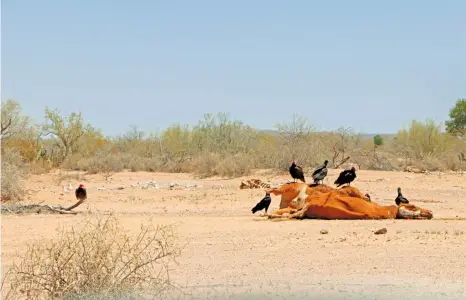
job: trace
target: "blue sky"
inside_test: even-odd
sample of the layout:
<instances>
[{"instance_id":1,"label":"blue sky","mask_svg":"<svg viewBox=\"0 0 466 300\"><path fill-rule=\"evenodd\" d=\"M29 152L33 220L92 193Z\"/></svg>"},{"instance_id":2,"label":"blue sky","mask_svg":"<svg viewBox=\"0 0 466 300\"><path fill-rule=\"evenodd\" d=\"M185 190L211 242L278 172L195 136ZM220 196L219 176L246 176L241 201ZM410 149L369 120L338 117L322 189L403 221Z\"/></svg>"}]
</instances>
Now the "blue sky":
<instances>
[{"instance_id":1,"label":"blue sky","mask_svg":"<svg viewBox=\"0 0 466 300\"><path fill-rule=\"evenodd\" d=\"M290 120L295 112L307 116L318 129L329 130L345 125L366 133L393 133L412 119L432 118L438 122L444 121L458 97L466 97L466 1L357 1L274 1L270 0L198 1L41 0L2 0L2 99L15 98L22 104L24 112L41 122L45 105L65 113L81 111L87 121L111 135L123 133L133 124L146 131L154 131L176 123L195 124L207 112L228 112L232 118L239 119L257 128L270 129L278 122Z\"/></svg>"}]
</instances>

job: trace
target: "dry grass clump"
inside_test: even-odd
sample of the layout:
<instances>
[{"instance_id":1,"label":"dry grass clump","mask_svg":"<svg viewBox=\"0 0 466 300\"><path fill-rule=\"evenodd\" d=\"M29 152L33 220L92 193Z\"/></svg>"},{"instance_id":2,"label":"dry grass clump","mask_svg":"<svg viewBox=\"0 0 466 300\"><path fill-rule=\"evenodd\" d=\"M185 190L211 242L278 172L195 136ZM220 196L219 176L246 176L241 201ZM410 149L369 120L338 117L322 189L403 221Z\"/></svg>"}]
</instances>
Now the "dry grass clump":
<instances>
[{"instance_id":1,"label":"dry grass clump","mask_svg":"<svg viewBox=\"0 0 466 300\"><path fill-rule=\"evenodd\" d=\"M96 221L86 222L83 228L77 229L73 227L67 230L61 229L56 240L48 244L37 242L30 245L20 264L14 264L7 275L8 287L2 286L2 292L4 299L59 299L96 298L116 297L124 295L135 297L147 292L152 295L167 291L171 285L168 274L169 266L180 255L180 249L176 242L176 236L172 226L142 226L140 231L136 236L132 235L121 227L113 216L99 216Z\"/></svg>"},{"instance_id":2,"label":"dry grass clump","mask_svg":"<svg viewBox=\"0 0 466 300\"><path fill-rule=\"evenodd\" d=\"M115 155L102 152L98 152L91 157L79 159L76 163L76 169L85 171L89 174L105 173L114 172L119 172L123 170L124 166L119 157ZM70 161L69 163L71 166L72 164Z\"/></svg>"},{"instance_id":3,"label":"dry grass clump","mask_svg":"<svg viewBox=\"0 0 466 300\"><path fill-rule=\"evenodd\" d=\"M250 174L251 170L254 165L254 160L253 158L243 154L236 154L230 157L226 157L219 161L215 169L217 175L230 178L244 176Z\"/></svg>"},{"instance_id":4,"label":"dry grass clump","mask_svg":"<svg viewBox=\"0 0 466 300\"><path fill-rule=\"evenodd\" d=\"M214 153L207 153L196 158L193 163L192 168L192 172L202 178L217 176L231 178L249 175L254 166L254 162L252 158L240 153L234 155L222 157L220 154Z\"/></svg>"},{"instance_id":5,"label":"dry grass clump","mask_svg":"<svg viewBox=\"0 0 466 300\"><path fill-rule=\"evenodd\" d=\"M2 202L9 201L19 201L23 199L25 192L22 186L22 182L27 172L21 156L16 152L5 150L7 151L2 151L1 162L1 198Z\"/></svg>"},{"instance_id":6,"label":"dry grass clump","mask_svg":"<svg viewBox=\"0 0 466 300\"><path fill-rule=\"evenodd\" d=\"M141 171L145 171L152 172L159 171L165 169L169 172L173 170L167 167L163 168L162 163L159 159L150 157L144 157L132 155L131 153L121 153L118 157L120 158L124 168L133 172Z\"/></svg>"}]
</instances>

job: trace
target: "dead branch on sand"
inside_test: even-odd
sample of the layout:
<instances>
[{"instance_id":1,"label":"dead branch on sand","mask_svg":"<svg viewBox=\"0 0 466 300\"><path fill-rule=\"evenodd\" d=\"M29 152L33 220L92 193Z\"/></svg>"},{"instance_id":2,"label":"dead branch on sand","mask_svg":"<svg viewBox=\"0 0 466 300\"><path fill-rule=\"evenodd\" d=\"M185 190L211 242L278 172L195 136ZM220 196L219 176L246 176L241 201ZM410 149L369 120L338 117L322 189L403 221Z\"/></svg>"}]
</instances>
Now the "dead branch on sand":
<instances>
[{"instance_id":1,"label":"dead branch on sand","mask_svg":"<svg viewBox=\"0 0 466 300\"><path fill-rule=\"evenodd\" d=\"M16 204L6 205L2 205L1 210L2 213L15 213L19 214L24 213L48 213L71 214L76 215L79 213L72 210L79 206L87 200L80 200L69 207L65 208L61 206L43 205L36 204L26 205Z\"/></svg>"}]
</instances>

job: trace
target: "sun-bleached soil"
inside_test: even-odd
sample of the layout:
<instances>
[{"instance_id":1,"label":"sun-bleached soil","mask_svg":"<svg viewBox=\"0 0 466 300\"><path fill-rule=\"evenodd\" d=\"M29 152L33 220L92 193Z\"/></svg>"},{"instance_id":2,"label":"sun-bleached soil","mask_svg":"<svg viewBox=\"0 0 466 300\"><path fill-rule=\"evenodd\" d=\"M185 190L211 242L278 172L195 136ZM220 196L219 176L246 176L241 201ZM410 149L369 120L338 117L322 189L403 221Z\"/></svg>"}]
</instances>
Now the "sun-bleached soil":
<instances>
[{"instance_id":1,"label":"sun-bleached soil","mask_svg":"<svg viewBox=\"0 0 466 300\"><path fill-rule=\"evenodd\" d=\"M230 180L214 179L197 179L189 174L178 174L131 172L118 173L106 181L102 175L77 175L71 171L33 176L25 183L29 192L26 204L38 203L67 206L75 203L74 190L80 182L88 189L89 200L77 209L79 215L31 214L2 214L2 275L34 239L53 239L56 234L55 228L73 225L100 212L114 211L124 227L137 229L151 217L155 223L177 225L180 241L186 243L180 262L171 272L171 280L185 287L185 298L290 299L364 299L466 299L466 175L453 174L431 175L396 172L358 171L358 176L352 185L371 195L372 201L382 204L393 204L398 185L411 203L430 209L434 212L433 220L298 220L276 221L253 215L250 209L265 195L262 189L239 190L240 181L246 178L256 178L276 184L288 182L289 174L279 175L263 169L252 176ZM331 185L341 170L330 169L325 183ZM269 212L278 208L280 197L274 195ZM142 188L143 182L155 181L159 187ZM374 235L374 231L384 227L388 229L387 235ZM70 180L74 191L65 192L63 188ZM328 234L320 234L322 228L328 230ZM170 190L169 183L178 183Z\"/></svg>"}]
</instances>

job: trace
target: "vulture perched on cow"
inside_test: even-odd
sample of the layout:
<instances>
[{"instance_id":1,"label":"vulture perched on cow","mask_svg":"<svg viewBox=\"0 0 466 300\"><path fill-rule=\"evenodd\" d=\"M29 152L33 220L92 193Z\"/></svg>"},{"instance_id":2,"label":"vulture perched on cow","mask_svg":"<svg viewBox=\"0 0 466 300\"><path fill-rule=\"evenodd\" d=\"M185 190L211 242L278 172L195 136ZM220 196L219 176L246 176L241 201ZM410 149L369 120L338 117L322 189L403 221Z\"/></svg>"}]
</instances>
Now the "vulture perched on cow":
<instances>
[{"instance_id":1,"label":"vulture perched on cow","mask_svg":"<svg viewBox=\"0 0 466 300\"><path fill-rule=\"evenodd\" d=\"M350 184L356 177L356 171L354 167L350 168L352 169L342 171L339 175L339 177L335 180L334 184L338 185L336 186L338 187L344 184L346 184L350 185Z\"/></svg>"},{"instance_id":2,"label":"vulture perched on cow","mask_svg":"<svg viewBox=\"0 0 466 300\"><path fill-rule=\"evenodd\" d=\"M305 182L304 173L302 167L296 165L296 161L294 160L293 160L291 165L289 168L289 172L295 183L298 180L296 179L302 180L300 181Z\"/></svg>"},{"instance_id":3,"label":"vulture perched on cow","mask_svg":"<svg viewBox=\"0 0 466 300\"><path fill-rule=\"evenodd\" d=\"M327 168L328 160L325 160L323 165L322 165L315 170L312 175L312 177L314 181L314 183L318 184L320 180L321 181L323 182L323 181L325 177L326 177L328 172Z\"/></svg>"},{"instance_id":4,"label":"vulture perched on cow","mask_svg":"<svg viewBox=\"0 0 466 300\"><path fill-rule=\"evenodd\" d=\"M398 206L402 203L405 204L409 204L408 198L407 200L404 196L403 196L401 192L401 188L399 187L397 188L398 194L395 200L396 205Z\"/></svg>"}]
</instances>

